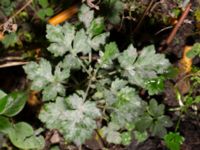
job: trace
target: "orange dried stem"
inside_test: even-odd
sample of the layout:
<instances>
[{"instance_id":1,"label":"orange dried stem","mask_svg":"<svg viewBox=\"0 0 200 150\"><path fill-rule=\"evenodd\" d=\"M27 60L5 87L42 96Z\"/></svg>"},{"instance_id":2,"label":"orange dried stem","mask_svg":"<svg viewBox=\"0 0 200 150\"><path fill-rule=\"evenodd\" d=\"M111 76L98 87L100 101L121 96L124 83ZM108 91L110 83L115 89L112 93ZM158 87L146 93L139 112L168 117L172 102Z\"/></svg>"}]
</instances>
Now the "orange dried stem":
<instances>
[{"instance_id":1,"label":"orange dried stem","mask_svg":"<svg viewBox=\"0 0 200 150\"><path fill-rule=\"evenodd\" d=\"M0 34L0 41L4 39L4 35L1 31Z\"/></svg>"},{"instance_id":2,"label":"orange dried stem","mask_svg":"<svg viewBox=\"0 0 200 150\"><path fill-rule=\"evenodd\" d=\"M187 52L191 50L192 46L185 46L183 52L183 54L182 59L181 59L179 64L180 64L179 68L182 74L183 73L189 73L191 71L192 65L192 58L188 58L187 56Z\"/></svg>"},{"instance_id":3,"label":"orange dried stem","mask_svg":"<svg viewBox=\"0 0 200 150\"><path fill-rule=\"evenodd\" d=\"M190 10L192 4L190 2L185 9L185 10L182 15L178 21L176 25L170 34L166 41L166 44L169 45L171 43L175 36L179 28L180 27L187 16Z\"/></svg>"},{"instance_id":4,"label":"orange dried stem","mask_svg":"<svg viewBox=\"0 0 200 150\"><path fill-rule=\"evenodd\" d=\"M55 16L48 20L49 24L56 26L57 25L65 21L66 20L70 19L72 16L78 12L78 8L77 5L73 5L75 6L72 6L69 8L61 12Z\"/></svg>"}]
</instances>

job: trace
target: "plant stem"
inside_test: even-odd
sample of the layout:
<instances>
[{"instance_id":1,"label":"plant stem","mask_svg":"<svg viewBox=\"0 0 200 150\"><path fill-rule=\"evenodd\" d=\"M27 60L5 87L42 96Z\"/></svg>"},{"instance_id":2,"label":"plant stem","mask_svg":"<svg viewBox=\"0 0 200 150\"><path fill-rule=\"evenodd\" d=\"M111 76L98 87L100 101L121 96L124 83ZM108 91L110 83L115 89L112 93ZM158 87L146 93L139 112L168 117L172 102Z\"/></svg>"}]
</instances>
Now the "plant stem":
<instances>
[{"instance_id":1,"label":"plant stem","mask_svg":"<svg viewBox=\"0 0 200 150\"><path fill-rule=\"evenodd\" d=\"M177 132L179 128L181 119L182 114L183 116L183 111L181 109L180 114L180 116L178 120L176 125L175 132Z\"/></svg>"},{"instance_id":2,"label":"plant stem","mask_svg":"<svg viewBox=\"0 0 200 150\"><path fill-rule=\"evenodd\" d=\"M88 76L90 77L89 82L87 87L86 92L83 98L84 102L85 101L89 92L92 82L93 81L96 79L97 71L98 73L98 68L94 71L93 75Z\"/></svg>"},{"instance_id":3,"label":"plant stem","mask_svg":"<svg viewBox=\"0 0 200 150\"><path fill-rule=\"evenodd\" d=\"M85 101L89 92L92 81L92 77L91 77L88 84L85 94L83 98L84 102Z\"/></svg>"},{"instance_id":4,"label":"plant stem","mask_svg":"<svg viewBox=\"0 0 200 150\"><path fill-rule=\"evenodd\" d=\"M83 68L86 73L91 77L92 76L90 71L88 71L88 69L86 67L77 55L73 55L73 57L77 58L80 64Z\"/></svg>"}]
</instances>

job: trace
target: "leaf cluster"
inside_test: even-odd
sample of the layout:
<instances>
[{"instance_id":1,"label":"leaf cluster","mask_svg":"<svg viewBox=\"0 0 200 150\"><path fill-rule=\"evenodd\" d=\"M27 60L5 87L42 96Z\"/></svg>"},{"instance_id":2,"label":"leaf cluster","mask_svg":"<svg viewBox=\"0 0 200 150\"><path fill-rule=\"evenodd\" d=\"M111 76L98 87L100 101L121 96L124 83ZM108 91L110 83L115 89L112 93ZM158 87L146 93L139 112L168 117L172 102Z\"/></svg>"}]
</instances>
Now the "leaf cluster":
<instances>
[{"instance_id":1,"label":"leaf cluster","mask_svg":"<svg viewBox=\"0 0 200 150\"><path fill-rule=\"evenodd\" d=\"M165 127L171 126L170 119L164 115L164 107L153 100L147 105L145 101L141 99L138 93L138 88L143 88L148 90L152 94L158 93L162 91L162 85L158 83L165 80L159 76L165 73L170 64L163 54L157 54L153 45L145 47L140 51L137 51L131 43L128 48L120 52L116 42L108 41L109 32L105 32L105 25L103 17L94 17L94 11L85 5L82 5L78 17L80 22L78 25L66 22L64 25L55 26L47 25L47 38L50 44L47 50L54 55L55 59L62 60L55 64L43 58L38 63L32 62L24 66L28 79L32 81L31 89L39 91L42 91L42 99L46 102L39 115L39 119L43 122L48 129L58 129L64 135L66 142L73 142L80 146L86 139L90 138L94 130L97 129L96 122L100 125L100 129L104 138L106 138L108 142L127 145L131 141L132 135L132 130L135 130L135 135L141 141L145 139L147 133L146 130L151 131L153 135L163 136L166 131ZM83 83L73 82L79 88L69 92L68 93L67 86L71 82L70 78L76 77L77 72L85 75L81 79ZM148 126L142 131L137 127L129 129L126 124L143 124L148 122ZM101 124L102 119L106 121L107 125ZM163 130L162 135L158 132L157 128ZM147 83L151 79L154 85ZM152 80L160 80L154 82ZM115 140L112 136L116 136Z\"/></svg>"},{"instance_id":2,"label":"leaf cluster","mask_svg":"<svg viewBox=\"0 0 200 150\"><path fill-rule=\"evenodd\" d=\"M170 150L180 150L180 145L183 143L184 139L179 133L175 132L169 132L166 136L165 134L164 140L166 145L169 149Z\"/></svg>"},{"instance_id":3,"label":"leaf cluster","mask_svg":"<svg viewBox=\"0 0 200 150\"><path fill-rule=\"evenodd\" d=\"M3 13L7 16L11 15L11 14L14 10L15 6L15 2L14 2L11 0L1 0L0 3L0 7L2 11L3 9Z\"/></svg>"},{"instance_id":4,"label":"leaf cluster","mask_svg":"<svg viewBox=\"0 0 200 150\"><path fill-rule=\"evenodd\" d=\"M14 123L13 124L10 120L10 117L12 117L16 115L21 111L25 104L27 99L27 95L25 93L21 92L14 92L7 95L7 94L0 90L0 132L8 136L13 145L14 145L18 148L23 149L42 149L40 148L44 147L44 138L41 136L36 136L32 127L28 124L24 122Z\"/></svg>"},{"instance_id":5,"label":"leaf cluster","mask_svg":"<svg viewBox=\"0 0 200 150\"><path fill-rule=\"evenodd\" d=\"M150 100L149 104L146 108L146 111L140 118L136 123L136 129L141 132L144 132L146 130L150 131L150 132L153 136L158 135L156 136L163 137L167 132L166 127L171 127L173 124L169 117L165 115L164 114L164 108L165 108L163 104L158 105L157 101L153 99L151 100Z\"/></svg>"},{"instance_id":6,"label":"leaf cluster","mask_svg":"<svg viewBox=\"0 0 200 150\"><path fill-rule=\"evenodd\" d=\"M49 17L47 16L52 16L54 12L52 8L50 7L49 6L48 0L38 0L38 4L41 6L41 10L40 8L38 12L37 13L37 14L40 18L40 19L44 20L46 16Z\"/></svg>"}]
</instances>

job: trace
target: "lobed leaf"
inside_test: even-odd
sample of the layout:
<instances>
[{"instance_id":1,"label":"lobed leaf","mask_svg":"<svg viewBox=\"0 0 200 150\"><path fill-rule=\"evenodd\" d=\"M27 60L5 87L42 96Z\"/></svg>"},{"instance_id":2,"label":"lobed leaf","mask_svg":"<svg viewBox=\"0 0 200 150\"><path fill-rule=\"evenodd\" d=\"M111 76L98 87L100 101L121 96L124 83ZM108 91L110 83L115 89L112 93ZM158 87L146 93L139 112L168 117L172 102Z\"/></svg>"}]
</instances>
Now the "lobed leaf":
<instances>
[{"instance_id":1,"label":"lobed leaf","mask_svg":"<svg viewBox=\"0 0 200 150\"><path fill-rule=\"evenodd\" d=\"M31 62L23 67L25 71L28 76L28 79L32 80L31 90L32 89L38 91L43 91L43 100L55 100L56 96L59 95L64 96L65 94L65 87L61 84L63 83L67 80L70 75L70 68L65 68L65 66L63 66L63 62L59 63L56 67L54 71L54 76L52 73L52 68L48 60L42 58L38 64L34 62Z\"/></svg>"},{"instance_id":2,"label":"lobed leaf","mask_svg":"<svg viewBox=\"0 0 200 150\"><path fill-rule=\"evenodd\" d=\"M161 76L160 77L152 79L147 80L145 83L145 89L147 89L150 96L151 95L157 94L163 91L164 89L164 82L165 78Z\"/></svg>"},{"instance_id":3,"label":"lobed leaf","mask_svg":"<svg viewBox=\"0 0 200 150\"><path fill-rule=\"evenodd\" d=\"M87 31L89 35L89 37L93 37L100 34L101 33L102 33L105 28L104 21L103 17L97 17L99 18L95 18L91 23L87 30Z\"/></svg>"},{"instance_id":4,"label":"lobed leaf","mask_svg":"<svg viewBox=\"0 0 200 150\"><path fill-rule=\"evenodd\" d=\"M149 103L149 106L148 106L150 114L156 117L156 116L160 116L164 114L164 112L165 106L162 104L158 105L157 101L155 99L151 99Z\"/></svg>"},{"instance_id":5,"label":"lobed leaf","mask_svg":"<svg viewBox=\"0 0 200 150\"><path fill-rule=\"evenodd\" d=\"M60 56L62 56L67 52L71 50L72 50L72 42L75 36L75 27L68 23L66 23L62 26L57 26L47 25L47 33L46 37L51 43L49 47L47 48L50 52L54 54L55 57Z\"/></svg>"},{"instance_id":6,"label":"lobed leaf","mask_svg":"<svg viewBox=\"0 0 200 150\"><path fill-rule=\"evenodd\" d=\"M123 3L121 1L117 0L105 0L103 2L105 8L106 8L105 12L106 10L105 14L106 12L106 16L111 23L113 24L117 24L119 23L121 19L120 20L120 15L123 11L124 7L123 9Z\"/></svg>"},{"instance_id":7,"label":"lobed leaf","mask_svg":"<svg viewBox=\"0 0 200 150\"><path fill-rule=\"evenodd\" d=\"M119 51L116 43L115 42L111 42L111 43L105 45L105 52L103 52L101 57L99 61L101 66L106 66L112 64L112 59L113 61L116 57L117 58Z\"/></svg>"},{"instance_id":8,"label":"lobed leaf","mask_svg":"<svg viewBox=\"0 0 200 150\"><path fill-rule=\"evenodd\" d=\"M146 111L143 115L139 117L135 124L136 125L136 129L140 132L145 132L143 131L149 130L153 136L165 137L163 136L165 136L167 132L166 128L169 127L171 127L173 124L169 117L164 115L164 105L162 104L158 105L158 102L157 104L156 100L152 99L149 103L149 106L147 106Z\"/></svg>"},{"instance_id":9,"label":"lobed leaf","mask_svg":"<svg viewBox=\"0 0 200 150\"><path fill-rule=\"evenodd\" d=\"M112 121L118 124L122 127L126 126L124 125L126 124L135 121L135 120L143 111L143 106L144 104L133 88L127 86L116 92L118 93L113 94L112 101L113 102L108 102L110 101L109 97L106 97L106 99L107 103L113 107L113 110L111 110L111 117Z\"/></svg>"},{"instance_id":10,"label":"lobed leaf","mask_svg":"<svg viewBox=\"0 0 200 150\"><path fill-rule=\"evenodd\" d=\"M164 140L164 141L166 145L169 149L170 150L180 150L180 147L184 140L184 137L179 134L180 133L174 132L169 132L169 133L165 135Z\"/></svg>"},{"instance_id":11,"label":"lobed leaf","mask_svg":"<svg viewBox=\"0 0 200 150\"><path fill-rule=\"evenodd\" d=\"M5 48L12 47L14 47L19 41L17 34L15 32L11 32L11 33L5 35L4 39L1 41Z\"/></svg>"},{"instance_id":12,"label":"lobed leaf","mask_svg":"<svg viewBox=\"0 0 200 150\"><path fill-rule=\"evenodd\" d=\"M87 139L91 137L93 131L96 127L96 125L95 118L100 116L100 111L96 108L96 104L92 102L88 101L85 102L82 97L80 97L76 94L74 94L64 99L64 98L59 97L57 98L55 103L49 103L45 105L39 116L40 120L46 124L47 128L51 129L55 128L60 130L63 134L66 140L75 142L77 145L81 144Z\"/></svg>"},{"instance_id":13,"label":"lobed leaf","mask_svg":"<svg viewBox=\"0 0 200 150\"><path fill-rule=\"evenodd\" d=\"M79 20L82 22L83 22L87 29L89 27L94 17L94 11L93 10L89 10L91 9L87 6L83 4L80 9L80 11L78 15Z\"/></svg>"},{"instance_id":14,"label":"lobed leaf","mask_svg":"<svg viewBox=\"0 0 200 150\"><path fill-rule=\"evenodd\" d=\"M107 127L105 125L101 130L101 132L104 138L105 137L107 141L107 142L116 144L120 144L122 140L120 132L116 131L120 129L120 128L121 127L116 124L112 122L110 122ZM116 138L113 138L114 137Z\"/></svg>"},{"instance_id":15,"label":"lobed leaf","mask_svg":"<svg viewBox=\"0 0 200 150\"><path fill-rule=\"evenodd\" d=\"M39 4L44 8L46 8L48 5L48 0L38 0Z\"/></svg>"},{"instance_id":16,"label":"lobed leaf","mask_svg":"<svg viewBox=\"0 0 200 150\"><path fill-rule=\"evenodd\" d=\"M75 54L82 52L84 54L86 54L90 52L91 50L91 48L88 42L88 38L84 30L82 29L76 33L74 40L72 53Z\"/></svg>"},{"instance_id":17,"label":"lobed leaf","mask_svg":"<svg viewBox=\"0 0 200 150\"><path fill-rule=\"evenodd\" d=\"M118 60L122 69L124 70L122 74L124 76L128 77L129 82L130 82L133 84L135 84L144 88L145 88L145 82L151 79L158 77L158 75L164 73L165 71L170 65L169 61L167 60L163 54L156 54L155 51L154 46L150 46L146 47L138 54L132 45L130 45L127 50L126 50L119 56Z\"/></svg>"},{"instance_id":18,"label":"lobed leaf","mask_svg":"<svg viewBox=\"0 0 200 150\"><path fill-rule=\"evenodd\" d=\"M100 46L105 44L106 42L106 38L111 34L107 32L106 33L102 33L96 36L90 40L89 41L90 46L95 50L98 51L100 50Z\"/></svg>"}]
</instances>

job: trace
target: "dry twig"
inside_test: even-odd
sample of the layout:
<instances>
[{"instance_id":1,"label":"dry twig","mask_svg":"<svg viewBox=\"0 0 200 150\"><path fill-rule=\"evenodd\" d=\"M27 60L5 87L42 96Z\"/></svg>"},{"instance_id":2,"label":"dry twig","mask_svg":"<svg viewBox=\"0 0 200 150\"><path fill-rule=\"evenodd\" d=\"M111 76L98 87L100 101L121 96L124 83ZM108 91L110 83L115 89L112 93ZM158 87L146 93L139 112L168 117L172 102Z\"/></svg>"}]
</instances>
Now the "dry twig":
<instances>
[{"instance_id":1,"label":"dry twig","mask_svg":"<svg viewBox=\"0 0 200 150\"><path fill-rule=\"evenodd\" d=\"M160 49L159 47L159 51L161 51L167 47L169 47L167 46L171 43L175 36L178 30L184 21L188 14L192 5L193 4L189 3L188 4L185 9L185 10L178 21L178 23L177 23L168 37L164 42L163 44L162 42Z\"/></svg>"}]
</instances>

